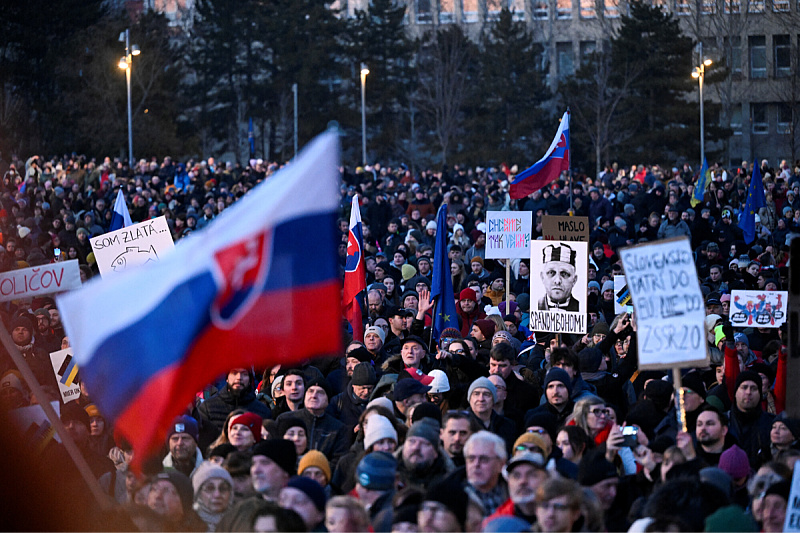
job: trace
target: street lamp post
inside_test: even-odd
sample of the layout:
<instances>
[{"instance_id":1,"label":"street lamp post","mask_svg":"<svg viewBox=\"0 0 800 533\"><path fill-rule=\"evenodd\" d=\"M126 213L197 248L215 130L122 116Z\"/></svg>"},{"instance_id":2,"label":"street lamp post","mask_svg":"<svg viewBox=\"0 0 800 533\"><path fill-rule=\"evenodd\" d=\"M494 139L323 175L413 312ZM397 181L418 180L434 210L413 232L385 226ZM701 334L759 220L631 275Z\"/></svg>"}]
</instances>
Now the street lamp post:
<instances>
[{"instance_id":1,"label":"street lamp post","mask_svg":"<svg viewBox=\"0 0 800 533\"><path fill-rule=\"evenodd\" d=\"M362 163L366 166L367 162L366 139L366 123L365 102L365 98L366 76L370 73L365 63L361 63L361 68L360 72L361 80L361 108L362 130Z\"/></svg>"},{"instance_id":2,"label":"street lamp post","mask_svg":"<svg viewBox=\"0 0 800 533\"><path fill-rule=\"evenodd\" d=\"M131 91L131 77L132 57L141 54L137 45L130 45L129 33L129 29L126 30L120 34L119 41L125 43L125 54L121 59L118 67L126 71L127 102L128 139L128 145L129 167L132 169L134 165L132 129L132 114Z\"/></svg>"},{"instance_id":3,"label":"street lamp post","mask_svg":"<svg viewBox=\"0 0 800 533\"><path fill-rule=\"evenodd\" d=\"M692 73L692 77L698 80L699 86L700 116L700 142L701 158L700 165L705 161L704 140L704 109L703 86L704 82L705 68L712 64L712 59L703 59L702 54L702 44L699 49L700 53L701 64L699 66L695 67Z\"/></svg>"},{"instance_id":4,"label":"street lamp post","mask_svg":"<svg viewBox=\"0 0 800 533\"><path fill-rule=\"evenodd\" d=\"M293 137L294 149L294 156L297 157L298 145L298 87L295 82L292 86L293 97L294 111L294 133Z\"/></svg>"}]
</instances>

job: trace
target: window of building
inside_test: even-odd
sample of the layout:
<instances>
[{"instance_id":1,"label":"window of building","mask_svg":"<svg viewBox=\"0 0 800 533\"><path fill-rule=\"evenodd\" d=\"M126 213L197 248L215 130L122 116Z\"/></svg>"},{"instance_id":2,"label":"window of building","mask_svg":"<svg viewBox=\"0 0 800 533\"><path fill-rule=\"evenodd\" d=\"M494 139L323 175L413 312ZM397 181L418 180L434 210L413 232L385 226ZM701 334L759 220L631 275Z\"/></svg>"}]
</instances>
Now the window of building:
<instances>
[{"instance_id":1,"label":"window of building","mask_svg":"<svg viewBox=\"0 0 800 533\"><path fill-rule=\"evenodd\" d=\"M533 18L536 20L547 20L549 17L549 2L546 0L533 0Z\"/></svg>"},{"instance_id":2,"label":"window of building","mask_svg":"<svg viewBox=\"0 0 800 533\"><path fill-rule=\"evenodd\" d=\"M619 0L604 0L604 16L607 18L620 18Z\"/></svg>"},{"instance_id":3,"label":"window of building","mask_svg":"<svg viewBox=\"0 0 800 533\"><path fill-rule=\"evenodd\" d=\"M749 0L748 5L748 12L753 13L764 13L765 9L765 0Z\"/></svg>"},{"instance_id":4,"label":"window of building","mask_svg":"<svg viewBox=\"0 0 800 533\"><path fill-rule=\"evenodd\" d=\"M788 12L790 7L789 0L772 0L773 11L778 12Z\"/></svg>"},{"instance_id":5,"label":"window of building","mask_svg":"<svg viewBox=\"0 0 800 533\"><path fill-rule=\"evenodd\" d=\"M767 112L767 104L762 104L754 103L750 105L751 112L752 134L765 134L769 132L769 128Z\"/></svg>"},{"instance_id":6,"label":"window of building","mask_svg":"<svg viewBox=\"0 0 800 533\"><path fill-rule=\"evenodd\" d=\"M467 23L478 22L478 0L463 0L463 22Z\"/></svg>"},{"instance_id":7,"label":"window of building","mask_svg":"<svg viewBox=\"0 0 800 533\"><path fill-rule=\"evenodd\" d=\"M580 14L581 18L588 19L596 18L597 15L596 10L596 5L595 0L580 0Z\"/></svg>"},{"instance_id":8,"label":"window of building","mask_svg":"<svg viewBox=\"0 0 800 533\"><path fill-rule=\"evenodd\" d=\"M525 21L525 0L511 0L509 9L512 13L512 19L516 21Z\"/></svg>"},{"instance_id":9,"label":"window of building","mask_svg":"<svg viewBox=\"0 0 800 533\"><path fill-rule=\"evenodd\" d=\"M784 103L777 104L777 132L783 134L787 134L791 132L792 118L792 109L788 104Z\"/></svg>"},{"instance_id":10,"label":"window of building","mask_svg":"<svg viewBox=\"0 0 800 533\"><path fill-rule=\"evenodd\" d=\"M559 79L563 79L574 74L574 61L572 43L570 42L558 42L556 45L556 50L558 74Z\"/></svg>"},{"instance_id":11,"label":"window of building","mask_svg":"<svg viewBox=\"0 0 800 533\"><path fill-rule=\"evenodd\" d=\"M766 78L767 71L766 48L766 40L765 36L751 36L748 38L749 50L750 74L750 79L759 79Z\"/></svg>"},{"instance_id":12,"label":"window of building","mask_svg":"<svg viewBox=\"0 0 800 533\"><path fill-rule=\"evenodd\" d=\"M729 38L727 36L724 40L726 65L730 68L732 74L737 75L741 75L742 69L741 38L742 37L737 36Z\"/></svg>"},{"instance_id":13,"label":"window of building","mask_svg":"<svg viewBox=\"0 0 800 533\"><path fill-rule=\"evenodd\" d=\"M557 19L572 19L572 0L556 0L557 4Z\"/></svg>"},{"instance_id":14,"label":"window of building","mask_svg":"<svg viewBox=\"0 0 800 533\"><path fill-rule=\"evenodd\" d=\"M731 106L730 128L733 130L734 135L742 135L742 104L735 104Z\"/></svg>"},{"instance_id":15,"label":"window of building","mask_svg":"<svg viewBox=\"0 0 800 533\"><path fill-rule=\"evenodd\" d=\"M418 24L429 24L433 22L432 9L432 4L431 0L416 0L416 16Z\"/></svg>"},{"instance_id":16,"label":"window of building","mask_svg":"<svg viewBox=\"0 0 800 533\"><path fill-rule=\"evenodd\" d=\"M595 41L580 41L580 57L582 64L587 63L590 57L597 49L597 45Z\"/></svg>"},{"instance_id":17,"label":"window of building","mask_svg":"<svg viewBox=\"0 0 800 533\"><path fill-rule=\"evenodd\" d=\"M723 11L727 14L737 14L741 13L741 0L722 0L723 4Z\"/></svg>"},{"instance_id":18,"label":"window of building","mask_svg":"<svg viewBox=\"0 0 800 533\"><path fill-rule=\"evenodd\" d=\"M691 9L690 5L689 0L675 0L675 12L680 16L686 16L691 14Z\"/></svg>"},{"instance_id":19,"label":"window of building","mask_svg":"<svg viewBox=\"0 0 800 533\"><path fill-rule=\"evenodd\" d=\"M439 0L439 24L451 24L455 22L455 5L454 0Z\"/></svg>"},{"instance_id":20,"label":"window of building","mask_svg":"<svg viewBox=\"0 0 800 533\"><path fill-rule=\"evenodd\" d=\"M487 16L487 20L492 21L498 20L501 9L502 9L501 0L486 0Z\"/></svg>"},{"instance_id":21,"label":"window of building","mask_svg":"<svg viewBox=\"0 0 800 533\"><path fill-rule=\"evenodd\" d=\"M774 74L775 78L789 77L791 74L791 47L789 35L773 35L773 42Z\"/></svg>"},{"instance_id":22,"label":"window of building","mask_svg":"<svg viewBox=\"0 0 800 533\"><path fill-rule=\"evenodd\" d=\"M710 15L716 13L716 0L702 0L702 15Z\"/></svg>"}]
</instances>

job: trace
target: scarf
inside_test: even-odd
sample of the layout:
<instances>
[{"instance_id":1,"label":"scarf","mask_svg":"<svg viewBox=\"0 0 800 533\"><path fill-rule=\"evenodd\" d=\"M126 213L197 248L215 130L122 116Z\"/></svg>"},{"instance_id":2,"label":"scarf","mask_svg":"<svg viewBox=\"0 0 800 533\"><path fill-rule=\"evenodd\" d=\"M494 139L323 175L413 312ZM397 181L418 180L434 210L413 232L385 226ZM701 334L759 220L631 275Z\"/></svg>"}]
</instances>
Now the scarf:
<instances>
[{"instance_id":1,"label":"scarf","mask_svg":"<svg viewBox=\"0 0 800 533\"><path fill-rule=\"evenodd\" d=\"M199 516L207 525L207 532L214 532L224 513L213 513L198 500L194 503L193 507Z\"/></svg>"}]
</instances>

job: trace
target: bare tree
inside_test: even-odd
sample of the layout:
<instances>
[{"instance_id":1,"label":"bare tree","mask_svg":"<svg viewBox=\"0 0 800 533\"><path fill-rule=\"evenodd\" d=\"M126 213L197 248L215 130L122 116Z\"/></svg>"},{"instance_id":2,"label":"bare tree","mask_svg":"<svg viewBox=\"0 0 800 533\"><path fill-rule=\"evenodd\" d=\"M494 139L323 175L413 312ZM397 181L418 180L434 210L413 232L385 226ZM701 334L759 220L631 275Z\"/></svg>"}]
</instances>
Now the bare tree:
<instances>
[{"instance_id":1,"label":"bare tree","mask_svg":"<svg viewBox=\"0 0 800 533\"><path fill-rule=\"evenodd\" d=\"M428 114L442 157L442 163L446 164L453 140L458 134L463 122L463 106L468 93L468 73L472 61L473 45L458 26L453 25L429 34L425 39L418 57L419 97L418 103L421 110Z\"/></svg>"}]
</instances>

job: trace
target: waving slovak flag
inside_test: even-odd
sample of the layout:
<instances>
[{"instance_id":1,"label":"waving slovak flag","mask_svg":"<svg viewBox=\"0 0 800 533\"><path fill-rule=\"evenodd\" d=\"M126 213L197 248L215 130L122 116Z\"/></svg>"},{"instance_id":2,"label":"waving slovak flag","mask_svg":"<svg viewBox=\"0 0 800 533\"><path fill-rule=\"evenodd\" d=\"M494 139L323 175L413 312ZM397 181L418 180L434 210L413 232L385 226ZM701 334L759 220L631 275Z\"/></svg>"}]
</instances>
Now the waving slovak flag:
<instances>
[{"instance_id":1,"label":"waving slovak flag","mask_svg":"<svg viewBox=\"0 0 800 533\"><path fill-rule=\"evenodd\" d=\"M516 175L510 184L509 194L512 199L519 199L524 198L554 181L560 176L562 171L569 171L569 151L570 147L569 134L569 110L562 116L558 130L549 148L543 158L524 171Z\"/></svg>"},{"instance_id":2,"label":"waving slovak flag","mask_svg":"<svg viewBox=\"0 0 800 533\"><path fill-rule=\"evenodd\" d=\"M358 195L354 195L352 200L345 272L343 298L343 308L345 317L351 325L354 340L363 341L363 329L361 308L357 298L358 294L366 289L366 271L363 252L362 224L358 200Z\"/></svg>"}]
</instances>

